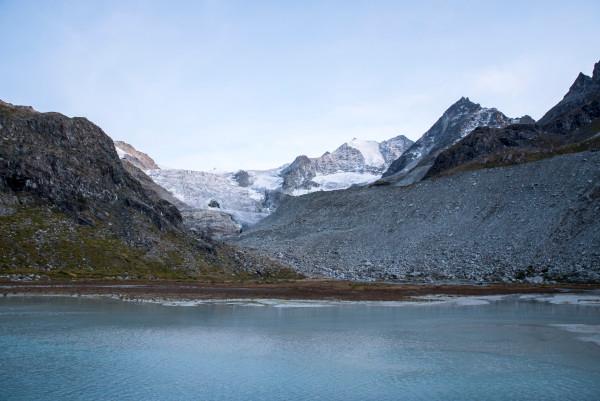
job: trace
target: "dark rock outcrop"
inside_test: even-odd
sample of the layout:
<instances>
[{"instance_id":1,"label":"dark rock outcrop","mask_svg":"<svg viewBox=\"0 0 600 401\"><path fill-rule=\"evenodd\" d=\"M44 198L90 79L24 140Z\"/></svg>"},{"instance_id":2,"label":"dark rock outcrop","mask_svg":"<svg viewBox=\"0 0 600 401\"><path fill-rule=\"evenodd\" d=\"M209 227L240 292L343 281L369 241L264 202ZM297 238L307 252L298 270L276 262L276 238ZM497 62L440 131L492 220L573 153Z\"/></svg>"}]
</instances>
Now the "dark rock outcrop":
<instances>
[{"instance_id":1,"label":"dark rock outcrop","mask_svg":"<svg viewBox=\"0 0 600 401\"><path fill-rule=\"evenodd\" d=\"M95 221L112 220L123 236L132 242L138 241L138 236L131 231L130 210L137 211L161 230L178 229L182 226L181 216L174 206L165 201L151 198L138 181L125 171L115 151L112 140L99 128L84 118L69 118L57 113L41 113L28 109L19 108L3 103L0 107L0 191L13 193L20 196L42 199L56 206L60 211L73 216L80 221L91 224Z\"/></svg>"},{"instance_id":2,"label":"dark rock outcrop","mask_svg":"<svg viewBox=\"0 0 600 401\"><path fill-rule=\"evenodd\" d=\"M235 272L280 269L281 265L225 245L208 241L192 234L185 226L180 213L165 191L160 191L143 172L127 161L120 160L111 139L98 127L84 118L69 118L58 113L39 113L32 109L0 102L0 227L0 272L40 272L51 277L123 277L166 278L199 277L204 274L229 276Z\"/></svg>"},{"instance_id":3,"label":"dark rock outcrop","mask_svg":"<svg viewBox=\"0 0 600 401\"><path fill-rule=\"evenodd\" d=\"M395 161L389 167L383 174L381 183L393 183L397 185L409 185L422 179L427 173L437 155L468 134L478 127L504 127L515 121L494 108L484 108L480 105L472 102L467 98L463 97L449 107L430 129Z\"/></svg>"},{"instance_id":4,"label":"dark rock outcrop","mask_svg":"<svg viewBox=\"0 0 600 401\"><path fill-rule=\"evenodd\" d=\"M545 114L537 124L550 133L566 135L572 135L575 131L592 123L592 121L600 117L600 61L594 65L594 72L592 78L580 73L562 100Z\"/></svg>"},{"instance_id":5,"label":"dark rock outcrop","mask_svg":"<svg viewBox=\"0 0 600 401\"><path fill-rule=\"evenodd\" d=\"M298 157L288 166L282 170L281 175L283 179L282 188L285 191L292 191L295 189L309 189L317 184L311 181L316 175L316 169L310 158L304 155Z\"/></svg>"},{"instance_id":6,"label":"dark rock outcrop","mask_svg":"<svg viewBox=\"0 0 600 401\"><path fill-rule=\"evenodd\" d=\"M233 179L237 182L240 187L247 187L251 185L251 181L250 176L247 171L243 170L240 170L233 175Z\"/></svg>"},{"instance_id":7,"label":"dark rock outcrop","mask_svg":"<svg viewBox=\"0 0 600 401\"><path fill-rule=\"evenodd\" d=\"M595 77L589 77L580 73L568 92L560 102L546 113L544 117L536 124L516 124L500 129L479 127L463 139L439 154L425 177L432 177L442 174L447 174L458 169L489 167L520 163L569 152L596 148L597 144L593 137L600 132L600 77L597 76L600 63L594 67Z\"/></svg>"}]
</instances>

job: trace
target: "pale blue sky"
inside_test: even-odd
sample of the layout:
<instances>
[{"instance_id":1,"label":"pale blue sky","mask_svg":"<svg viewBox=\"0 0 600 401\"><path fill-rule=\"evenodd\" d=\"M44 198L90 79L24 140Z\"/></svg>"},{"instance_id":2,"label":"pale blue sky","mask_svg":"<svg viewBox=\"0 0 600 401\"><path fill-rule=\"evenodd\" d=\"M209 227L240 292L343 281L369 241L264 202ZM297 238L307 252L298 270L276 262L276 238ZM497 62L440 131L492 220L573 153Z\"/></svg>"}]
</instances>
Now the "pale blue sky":
<instances>
[{"instance_id":1,"label":"pale blue sky","mask_svg":"<svg viewBox=\"0 0 600 401\"><path fill-rule=\"evenodd\" d=\"M561 98L580 70L590 75L594 62L600 60L600 1L437 1L190 1L0 1L0 100L33 106L40 111L58 111L71 116L86 116L104 129L112 138L124 140L147 152L164 166L194 169L271 168L290 161L298 154L316 156L354 137L382 140L402 133L415 140L458 98L465 95L487 107L496 107L511 117L529 113L536 119Z\"/></svg>"}]
</instances>

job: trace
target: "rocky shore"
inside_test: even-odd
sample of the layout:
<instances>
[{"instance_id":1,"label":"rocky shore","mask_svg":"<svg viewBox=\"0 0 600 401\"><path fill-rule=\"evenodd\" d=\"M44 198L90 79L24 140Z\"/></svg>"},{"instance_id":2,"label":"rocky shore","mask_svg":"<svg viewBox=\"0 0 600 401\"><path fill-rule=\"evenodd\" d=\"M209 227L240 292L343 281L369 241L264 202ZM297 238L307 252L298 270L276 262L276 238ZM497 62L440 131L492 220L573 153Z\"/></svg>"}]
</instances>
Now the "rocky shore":
<instances>
[{"instance_id":1,"label":"rocky shore","mask_svg":"<svg viewBox=\"0 0 600 401\"><path fill-rule=\"evenodd\" d=\"M172 301L254 299L370 301L405 301L417 297L438 295L457 296L475 296L521 294L542 294L561 293L566 291L577 292L600 289L600 285L588 284L567 284L539 285L522 283L506 284L499 283L478 285L464 283L422 284L361 283L345 281L323 280L309 280L285 281L273 283L245 282L214 283L191 281L65 281L10 281L5 279L0 281L0 296L25 295L103 296L128 300L152 301L161 300Z\"/></svg>"}]
</instances>

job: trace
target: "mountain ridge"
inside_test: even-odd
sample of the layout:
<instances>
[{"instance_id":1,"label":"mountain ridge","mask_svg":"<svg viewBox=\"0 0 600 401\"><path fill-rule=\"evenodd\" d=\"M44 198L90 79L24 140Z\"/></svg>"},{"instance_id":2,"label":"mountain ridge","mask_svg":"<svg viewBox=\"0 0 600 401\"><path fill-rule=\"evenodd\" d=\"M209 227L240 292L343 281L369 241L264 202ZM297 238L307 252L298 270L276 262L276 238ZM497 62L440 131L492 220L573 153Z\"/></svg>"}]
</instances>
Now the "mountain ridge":
<instances>
[{"instance_id":1,"label":"mountain ridge","mask_svg":"<svg viewBox=\"0 0 600 401\"><path fill-rule=\"evenodd\" d=\"M196 236L186 228L179 210L153 189L149 178L132 164L119 158L111 138L86 118L78 117L70 118L58 113L40 113L29 107L16 106L0 101L0 238L0 274L6 274L26 272L53 278L183 278L249 276L262 272L268 274L285 271L282 265L244 250Z\"/></svg>"},{"instance_id":2,"label":"mountain ridge","mask_svg":"<svg viewBox=\"0 0 600 401\"><path fill-rule=\"evenodd\" d=\"M297 156L290 164L269 170L239 170L235 172L218 173L177 169L155 169L147 171L150 177L180 200L196 210L209 210L209 202L215 199L221 206L220 211L231 215L237 223L244 227L254 224L274 210L282 197L290 195L299 195L317 190L331 190L342 189L355 185L364 185L376 180L390 162L404 151L412 142L402 134L381 142L353 139L341 145L332 152L326 152L318 157L310 158L304 155Z\"/></svg>"},{"instance_id":3,"label":"mountain ridge","mask_svg":"<svg viewBox=\"0 0 600 401\"><path fill-rule=\"evenodd\" d=\"M500 128L522 120L508 117L495 108L484 108L480 104L472 102L468 97L462 97L452 104L432 126L383 173L381 182L392 183L396 185L408 185L420 180L426 175L434 158L442 151L466 136L479 127L487 127ZM532 121L531 117L523 116L523 121Z\"/></svg>"},{"instance_id":4,"label":"mountain ridge","mask_svg":"<svg viewBox=\"0 0 600 401\"><path fill-rule=\"evenodd\" d=\"M478 127L432 157L421 177L416 177L411 185L386 185L349 189L332 193L320 192L285 200L275 212L232 242L277 258L309 275L361 280L437 281L442 280L495 281L513 282L523 280L538 283L560 281L600 282L600 221L597 216L600 205L600 87L596 84L600 75L600 62L595 65L593 78L580 74L563 99L536 124L509 124L504 127ZM466 99L460 99L463 105L471 108ZM443 117L436 124L443 125Z\"/></svg>"},{"instance_id":5,"label":"mountain ridge","mask_svg":"<svg viewBox=\"0 0 600 401\"><path fill-rule=\"evenodd\" d=\"M594 65L594 75L590 77L580 73L563 98L544 115L538 123L529 125L515 124L502 128L479 127L469 135L443 151L435 159L425 178L434 177L441 174L448 174L457 169L476 168L513 164L577 151L599 149L600 139L597 135L600 131L600 61Z\"/></svg>"}]
</instances>

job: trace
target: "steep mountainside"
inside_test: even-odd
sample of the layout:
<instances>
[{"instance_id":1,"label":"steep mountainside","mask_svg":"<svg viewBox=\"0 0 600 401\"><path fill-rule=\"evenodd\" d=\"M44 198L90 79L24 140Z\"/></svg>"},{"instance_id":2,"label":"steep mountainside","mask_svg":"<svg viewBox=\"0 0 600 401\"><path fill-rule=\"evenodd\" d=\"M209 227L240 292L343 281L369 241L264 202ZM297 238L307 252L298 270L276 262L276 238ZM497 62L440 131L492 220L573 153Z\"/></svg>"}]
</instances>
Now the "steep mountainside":
<instances>
[{"instance_id":1,"label":"steep mountainside","mask_svg":"<svg viewBox=\"0 0 600 401\"><path fill-rule=\"evenodd\" d=\"M565 153L590 149L598 149L600 144L600 83L600 63L596 63L592 78L580 73L563 99L555 106L535 125L512 125L502 129L479 128L463 139L439 154L428 172L427 178L442 174L447 174L458 169L478 168L519 163Z\"/></svg>"},{"instance_id":2,"label":"steep mountainside","mask_svg":"<svg viewBox=\"0 0 600 401\"><path fill-rule=\"evenodd\" d=\"M242 235L235 243L275 256L307 274L352 279L447 280L508 281L526 279L535 282L546 280L576 281L583 280L600 281L600 222L597 217L600 207L600 152L582 152L514 166L465 172L433 180L425 180L408 187L388 186L313 193L300 197L288 197L274 213Z\"/></svg>"},{"instance_id":3,"label":"steep mountainside","mask_svg":"<svg viewBox=\"0 0 600 401\"><path fill-rule=\"evenodd\" d=\"M28 107L14 106L0 101L0 227L0 274L29 272L51 276L96 277L197 277L206 275L223 276L249 269L253 271L278 267L272 262L223 245L213 244L192 236L185 228L178 209L135 178L121 163L111 139L99 128L84 118L69 118L57 113L40 113Z\"/></svg>"},{"instance_id":4,"label":"steep mountainside","mask_svg":"<svg viewBox=\"0 0 600 401\"><path fill-rule=\"evenodd\" d=\"M513 124L501 128L479 127L447 148L427 153L429 158L415 164L420 169L426 161L426 179L409 186L376 186L286 199L275 213L241 236L237 243L266 252L294 265L298 270L311 274L354 279L395 279L509 281L524 279L535 282L550 280L573 281L600 281L600 178L600 117L599 96L600 66L596 64L592 78L580 75L562 101L537 123ZM443 132L457 120L451 116L479 113L480 107L462 99L457 114L455 104L434 127L436 132ZM401 157L410 169L411 150L426 143L425 136ZM503 125L509 120L499 117L494 124Z\"/></svg>"},{"instance_id":5,"label":"steep mountainside","mask_svg":"<svg viewBox=\"0 0 600 401\"><path fill-rule=\"evenodd\" d=\"M402 155L414 142L403 135L400 135L393 138L383 141L379 145L379 149L383 158L384 158L385 166L389 167L392 163Z\"/></svg>"},{"instance_id":6,"label":"steep mountainside","mask_svg":"<svg viewBox=\"0 0 600 401\"><path fill-rule=\"evenodd\" d=\"M393 162L383 175L383 182L392 182L398 185L409 185L423 178L439 153L470 133L477 127L504 127L510 124L523 121L528 122L532 120L527 115L521 119L511 119L496 109L492 108L484 108L468 99L463 97L447 109L437 122L399 158Z\"/></svg>"},{"instance_id":7,"label":"steep mountainside","mask_svg":"<svg viewBox=\"0 0 600 401\"><path fill-rule=\"evenodd\" d=\"M240 170L234 173L216 173L184 170L164 169L149 170L148 174L155 182L169 191L179 200L195 210L194 214L183 212L184 217L197 216L200 209L210 210L208 204L214 200L220 205L219 211L232 216L235 221L244 227L252 225L272 212L277 206L281 198L290 195L298 195L319 190L332 190L343 189L358 184L365 184L375 181L390 163L412 144L410 140L401 135L382 142L368 141L354 139L342 145L332 152L327 152L320 157L314 158L299 156L291 164L266 171Z\"/></svg>"},{"instance_id":8,"label":"steep mountainside","mask_svg":"<svg viewBox=\"0 0 600 401\"><path fill-rule=\"evenodd\" d=\"M299 156L288 166L280 172L283 179L282 188L284 192L293 195L299 195L318 190L334 190L347 188L353 185L361 185L375 181L383 173L390 163L412 145L412 141L401 135L382 142L360 140L355 138L345 143L332 152L328 152L317 158L310 158L306 156Z\"/></svg>"},{"instance_id":9,"label":"steep mountainside","mask_svg":"<svg viewBox=\"0 0 600 401\"><path fill-rule=\"evenodd\" d=\"M597 118L589 115L589 113L597 113L600 89L600 61L594 67L592 77L580 73L570 88L568 92L561 101L544 115L539 121L539 125L550 131L565 132L570 132L582 126L590 123L592 119Z\"/></svg>"}]
</instances>

